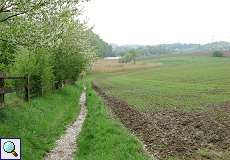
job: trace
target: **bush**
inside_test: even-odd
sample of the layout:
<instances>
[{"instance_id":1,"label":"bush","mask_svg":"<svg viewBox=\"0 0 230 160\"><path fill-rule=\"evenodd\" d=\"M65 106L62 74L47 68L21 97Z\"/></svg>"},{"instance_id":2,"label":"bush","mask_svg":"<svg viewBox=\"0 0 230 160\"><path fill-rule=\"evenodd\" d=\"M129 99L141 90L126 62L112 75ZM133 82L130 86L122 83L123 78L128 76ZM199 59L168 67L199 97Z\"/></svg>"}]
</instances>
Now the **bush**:
<instances>
[{"instance_id":1,"label":"bush","mask_svg":"<svg viewBox=\"0 0 230 160\"><path fill-rule=\"evenodd\" d=\"M220 51L217 51L213 52L213 57L224 57L224 53Z\"/></svg>"},{"instance_id":2,"label":"bush","mask_svg":"<svg viewBox=\"0 0 230 160\"><path fill-rule=\"evenodd\" d=\"M132 60L130 55L129 54L125 54L119 61L121 63L126 63L126 64L131 62L131 60Z\"/></svg>"},{"instance_id":3,"label":"bush","mask_svg":"<svg viewBox=\"0 0 230 160\"><path fill-rule=\"evenodd\" d=\"M42 95L47 92L51 90L54 83L53 66L52 68L50 57L47 50L43 49L37 49L36 51L32 52L24 48L20 48L17 53L15 60L15 62L12 67L11 70L11 74L14 75L21 75L19 76L26 75L30 75L31 77L30 81L31 85L32 94L37 95Z\"/></svg>"}]
</instances>

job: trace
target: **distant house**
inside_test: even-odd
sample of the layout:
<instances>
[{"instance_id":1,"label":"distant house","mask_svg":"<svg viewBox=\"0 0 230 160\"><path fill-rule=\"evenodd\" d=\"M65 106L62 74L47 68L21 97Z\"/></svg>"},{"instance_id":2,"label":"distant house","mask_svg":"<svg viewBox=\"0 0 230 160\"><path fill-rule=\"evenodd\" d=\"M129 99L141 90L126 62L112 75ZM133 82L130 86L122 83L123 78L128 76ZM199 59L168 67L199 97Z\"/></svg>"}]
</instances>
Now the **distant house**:
<instances>
[{"instance_id":1,"label":"distant house","mask_svg":"<svg viewBox=\"0 0 230 160\"><path fill-rule=\"evenodd\" d=\"M104 60L117 60L121 59L121 57L105 57Z\"/></svg>"}]
</instances>

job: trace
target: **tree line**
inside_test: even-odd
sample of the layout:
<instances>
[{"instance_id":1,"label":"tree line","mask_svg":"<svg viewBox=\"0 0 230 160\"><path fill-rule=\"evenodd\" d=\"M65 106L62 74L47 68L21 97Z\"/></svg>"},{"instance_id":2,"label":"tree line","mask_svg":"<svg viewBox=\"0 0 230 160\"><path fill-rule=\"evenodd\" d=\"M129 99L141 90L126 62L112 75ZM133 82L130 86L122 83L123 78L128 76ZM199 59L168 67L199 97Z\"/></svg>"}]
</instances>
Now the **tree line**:
<instances>
[{"instance_id":1,"label":"tree line","mask_svg":"<svg viewBox=\"0 0 230 160\"><path fill-rule=\"evenodd\" d=\"M130 50L134 50L139 53L139 56L142 57L146 57L150 56L166 54L185 53L204 52L208 53L210 52L211 53L217 50L220 51L229 51L230 49L230 43L228 42L223 42L219 41L221 42L216 42L200 45L202 44L188 44L178 43L170 44L150 45L130 45L118 46L114 45L113 47L113 51L112 55L115 56L123 56L127 54Z\"/></svg>"},{"instance_id":2,"label":"tree line","mask_svg":"<svg viewBox=\"0 0 230 160\"><path fill-rule=\"evenodd\" d=\"M109 45L105 42L88 27L86 22L79 21L79 18L82 13L80 4L88 0L5 0L1 0L0 5L0 72L13 75L29 75L33 76L32 82L36 87L38 93L42 94L51 90L54 88L59 88L67 81L72 82L76 81L81 73L89 68L90 64L95 60L95 57L105 55L110 49Z\"/></svg>"}]
</instances>

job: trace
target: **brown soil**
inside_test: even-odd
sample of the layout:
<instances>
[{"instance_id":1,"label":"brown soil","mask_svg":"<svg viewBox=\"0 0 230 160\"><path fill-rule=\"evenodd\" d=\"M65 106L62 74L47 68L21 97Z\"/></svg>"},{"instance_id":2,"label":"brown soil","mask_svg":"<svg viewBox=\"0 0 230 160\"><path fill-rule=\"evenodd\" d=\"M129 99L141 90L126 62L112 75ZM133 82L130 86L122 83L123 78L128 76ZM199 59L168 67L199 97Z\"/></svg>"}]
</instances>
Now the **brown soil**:
<instances>
[{"instance_id":1,"label":"brown soil","mask_svg":"<svg viewBox=\"0 0 230 160\"><path fill-rule=\"evenodd\" d=\"M143 142L146 146L147 150L155 156L161 159L172 156L187 157L197 157L196 153L198 149L202 149L205 148L217 151L230 151L230 116L218 118L214 113L212 116L212 112L217 108L209 112L201 111L188 112L172 110L168 110L152 112L141 112L137 110L133 107L128 105L127 103L116 98L108 95L94 82L93 87L104 99L111 108L113 113L120 119L122 123L139 137ZM225 114L226 112L225 108L224 110ZM229 111L230 115L230 110L226 110Z\"/></svg>"}]
</instances>

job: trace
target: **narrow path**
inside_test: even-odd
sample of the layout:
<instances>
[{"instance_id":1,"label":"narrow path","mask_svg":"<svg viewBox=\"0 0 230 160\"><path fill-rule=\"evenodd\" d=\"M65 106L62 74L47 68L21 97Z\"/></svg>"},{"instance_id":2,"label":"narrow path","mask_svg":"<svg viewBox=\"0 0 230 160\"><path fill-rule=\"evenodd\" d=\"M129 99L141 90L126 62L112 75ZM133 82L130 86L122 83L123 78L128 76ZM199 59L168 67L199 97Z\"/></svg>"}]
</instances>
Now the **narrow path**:
<instances>
[{"instance_id":1,"label":"narrow path","mask_svg":"<svg viewBox=\"0 0 230 160\"><path fill-rule=\"evenodd\" d=\"M77 150L76 141L77 137L78 137L81 130L82 126L87 114L86 101L86 94L85 90L84 90L80 98L80 104L81 110L79 115L76 121L71 125L67 128L66 132L56 143L56 147L52 150L45 156L44 160L72 160L74 159L76 148Z\"/></svg>"}]
</instances>

